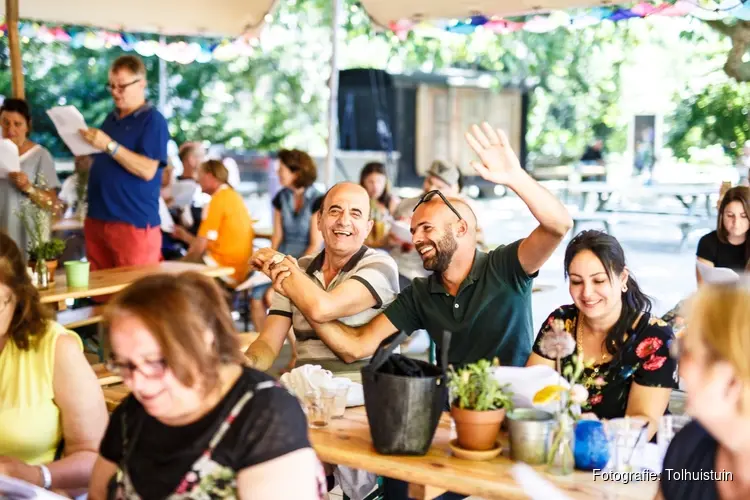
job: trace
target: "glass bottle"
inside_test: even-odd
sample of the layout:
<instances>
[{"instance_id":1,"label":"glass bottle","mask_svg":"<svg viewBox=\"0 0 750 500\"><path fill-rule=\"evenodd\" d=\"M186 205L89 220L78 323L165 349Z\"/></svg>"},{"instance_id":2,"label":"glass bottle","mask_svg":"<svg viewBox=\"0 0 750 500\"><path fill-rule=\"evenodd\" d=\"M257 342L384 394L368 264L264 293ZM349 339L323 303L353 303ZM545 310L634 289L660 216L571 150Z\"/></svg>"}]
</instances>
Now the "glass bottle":
<instances>
[{"instance_id":1,"label":"glass bottle","mask_svg":"<svg viewBox=\"0 0 750 500\"><path fill-rule=\"evenodd\" d=\"M35 271L37 275L37 288L43 290L49 288L49 273L45 259L39 258L36 262L36 267Z\"/></svg>"}]
</instances>

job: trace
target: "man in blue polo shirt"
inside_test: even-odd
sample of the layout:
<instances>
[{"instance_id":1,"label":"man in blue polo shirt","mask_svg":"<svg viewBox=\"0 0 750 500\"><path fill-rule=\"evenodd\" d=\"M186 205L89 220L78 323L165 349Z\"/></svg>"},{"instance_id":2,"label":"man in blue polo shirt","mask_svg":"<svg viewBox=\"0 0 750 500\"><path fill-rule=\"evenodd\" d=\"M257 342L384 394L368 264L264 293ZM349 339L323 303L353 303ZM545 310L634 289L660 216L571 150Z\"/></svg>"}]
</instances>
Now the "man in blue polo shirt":
<instances>
[{"instance_id":1,"label":"man in blue polo shirt","mask_svg":"<svg viewBox=\"0 0 750 500\"><path fill-rule=\"evenodd\" d=\"M79 132L87 142L102 152L95 155L89 178L88 195L88 214L84 228L87 256L93 270L158 263L161 255L161 237L159 207L159 197L161 180L160 169L167 165L168 124L162 114L145 100L146 72L144 64L137 56L127 55L115 60L110 69L108 86L116 108L106 118L100 129L90 128Z\"/></svg>"}]
</instances>

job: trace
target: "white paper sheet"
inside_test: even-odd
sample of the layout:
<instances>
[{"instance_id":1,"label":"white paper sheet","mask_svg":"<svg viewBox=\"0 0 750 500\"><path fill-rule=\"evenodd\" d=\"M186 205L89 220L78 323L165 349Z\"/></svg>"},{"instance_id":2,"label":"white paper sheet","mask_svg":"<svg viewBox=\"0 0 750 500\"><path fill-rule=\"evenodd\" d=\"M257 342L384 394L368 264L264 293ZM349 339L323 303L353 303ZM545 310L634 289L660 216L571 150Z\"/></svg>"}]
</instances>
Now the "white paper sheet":
<instances>
[{"instance_id":1,"label":"white paper sheet","mask_svg":"<svg viewBox=\"0 0 750 500\"><path fill-rule=\"evenodd\" d=\"M538 391L549 385L560 385L567 388L570 384L554 369L543 364L530 367L512 367L502 366L493 369L495 379L503 385L509 384L513 395L513 402L516 408L536 408L541 410L554 412L558 404L555 400L545 405L533 405L533 397Z\"/></svg>"},{"instance_id":2,"label":"white paper sheet","mask_svg":"<svg viewBox=\"0 0 750 500\"><path fill-rule=\"evenodd\" d=\"M18 147L9 139L0 139L0 178L7 178L9 172L20 172L20 161Z\"/></svg>"},{"instance_id":3,"label":"white paper sheet","mask_svg":"<svg viewBox=\"0 0 750 500\"><path fill-rule=\"evenodd\" d=\"M703 280L707 283L719 284L722 283L731 283L739 280L739 275L734 270L727 268L714 267L698 262L697 265L699 272Z\"/></svg>"},{"instance_id":4,"label":"white paper sheet","mask_svg":"<svg viewBox=\"0 0 750 500\"><path fill-rule=\"evenodd\" d=\"M102 152L87 143L80 135L80 130L88 128L82 115L74 106L60 106L49 109L47 113L54 124L58 133L70 150L74 156L83 156L100 153Z\"/></svg>"},{"instance_id":5,"label":"white paper sheet","mask_svg":"<svg viewBox=\"0 0 750 500\"><path fill-rule=\"evenodd\" d=\"M570 498L527 464L518 462L511 469L511 473L518 484L522 487L525 494L529 496L532 500L570 500Z\"/></svg>"},{"instance_id":6,"label":"white paper sheet","mask_svg":"<svg viewBox=\"0 0 750 500\"><path fill-rule=\"evenodd\" d=\"M53 500L62 500L66 498L26 482L13 478L8 477L0 474L0 498L8 498L12 500L30 499Z\"/></svg>"}]
</instances>

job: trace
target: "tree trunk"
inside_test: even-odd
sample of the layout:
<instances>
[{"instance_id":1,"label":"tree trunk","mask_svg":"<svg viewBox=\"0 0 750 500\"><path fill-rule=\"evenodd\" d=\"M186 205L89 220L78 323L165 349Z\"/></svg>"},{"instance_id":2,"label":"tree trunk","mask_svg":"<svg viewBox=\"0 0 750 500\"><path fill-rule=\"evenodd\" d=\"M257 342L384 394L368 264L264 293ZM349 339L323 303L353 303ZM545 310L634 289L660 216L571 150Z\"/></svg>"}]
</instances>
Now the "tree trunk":
<instances>
[{"instance_id":1,"label":"tree trunk","mask_svg":"<svg viewBox=\"0 0 750 500\"><path fill-rule=\"evenodd\" d=\"M740 82L750 81L750 62L743 62L743 58L750 47L750 21L738 20L735 24L730 25L719 20L717 21L706 21L707 24L714 29L730 37L732 42L732 47L729 52L727 60L724 66L724 70L727 75Z\"/></svg>"}]
</instances>

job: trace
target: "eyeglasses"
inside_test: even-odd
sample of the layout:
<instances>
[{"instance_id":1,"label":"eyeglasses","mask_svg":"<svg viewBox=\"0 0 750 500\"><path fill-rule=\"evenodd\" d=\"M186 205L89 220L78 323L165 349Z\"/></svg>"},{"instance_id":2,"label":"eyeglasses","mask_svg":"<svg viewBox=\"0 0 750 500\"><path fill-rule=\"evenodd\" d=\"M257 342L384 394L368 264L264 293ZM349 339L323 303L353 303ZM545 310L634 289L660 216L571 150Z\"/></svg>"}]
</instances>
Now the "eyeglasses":
<instances>
[{"instance_id":1,"label":"eyeglasses","mask_svg":"<svg viewBox=\"0 0 750 500\"><path fill-rule=\"evenodd\" d=\"M131 378L136 370L140 372L145 377L149 379L158 379L164 376L167 366L166 360L162 359L154 360L144 360L139 366L130 361L122 362L110 358L104 365L110 372L123 378L124 379Z\"/></svg>"},{"instance_id":2,"label":"eyeglasses","mask_svg":"<svg viewBox=\"0 0 750 500\"><path fill-rule=\"evenodd\" d=\"M13 300L12 296L8 296L8 297L2 300L0 300L0 313L5 311L6 308L10 305Z\"/></svg>"},{"instance_id":3,"label":"eyeglasses","mask_svg":"<svg viewBox=\"0 0 750 500\"><path fill-rule=\"evenodd\" d=\"M130 86L142 80L139 78L129 83L120 85L108 83L106 87L109 92L113 92L115 90L122 92L123 91Z\"/></svg>"},{"instance_id":4,"label":"eyeglasses","mask_svg":"<svg viewBox=\"0 0 750 500\"><path fill-rule=\"evenodd\" d=\"M457 210L442 193L441 191L437 190L433 190L424 194L414 208L413 213L423 203L431 201L435 195L438 195L451 211L457 216L459 220L464 220L460 214Z\"/></svg>"}]
</instances>

